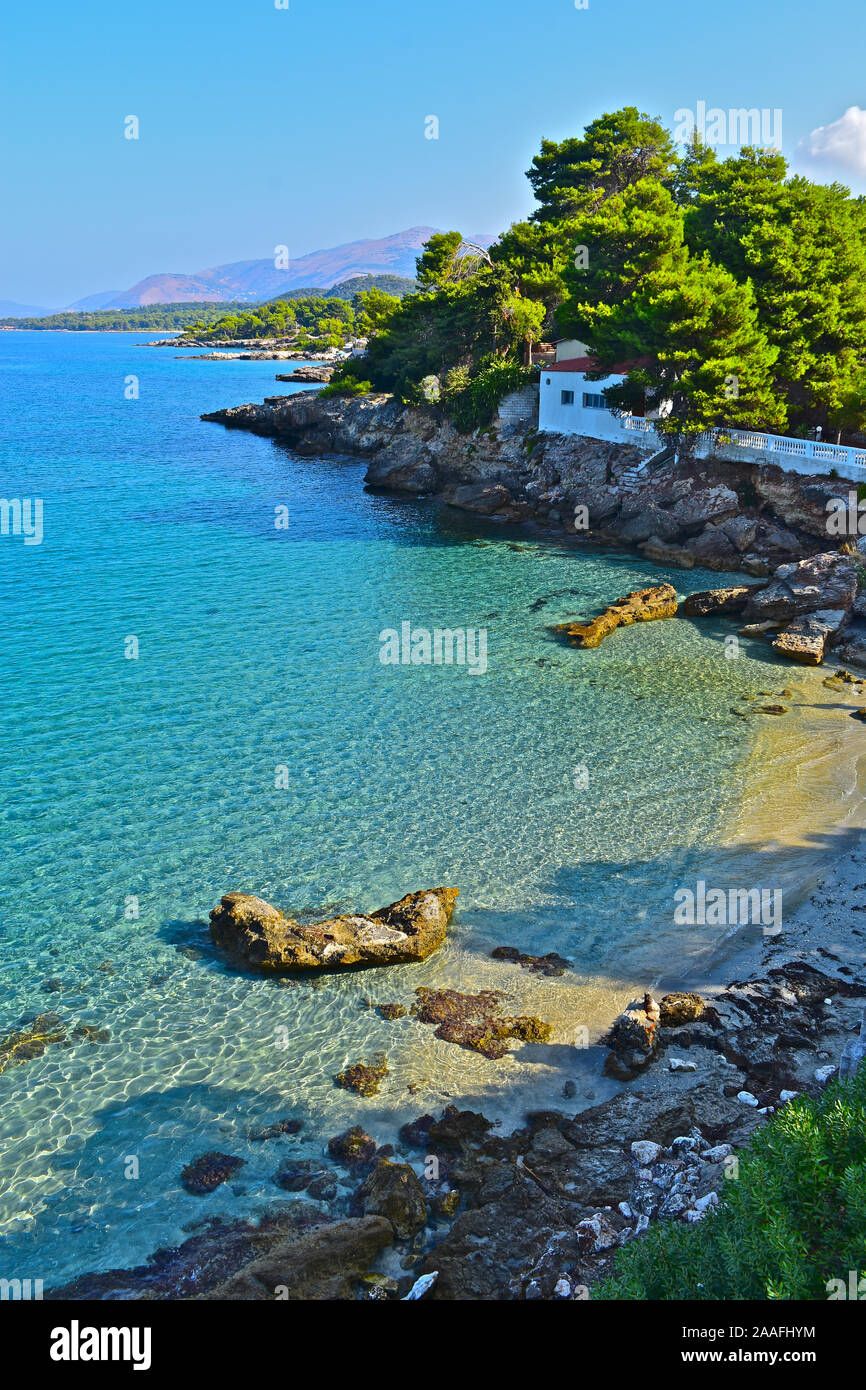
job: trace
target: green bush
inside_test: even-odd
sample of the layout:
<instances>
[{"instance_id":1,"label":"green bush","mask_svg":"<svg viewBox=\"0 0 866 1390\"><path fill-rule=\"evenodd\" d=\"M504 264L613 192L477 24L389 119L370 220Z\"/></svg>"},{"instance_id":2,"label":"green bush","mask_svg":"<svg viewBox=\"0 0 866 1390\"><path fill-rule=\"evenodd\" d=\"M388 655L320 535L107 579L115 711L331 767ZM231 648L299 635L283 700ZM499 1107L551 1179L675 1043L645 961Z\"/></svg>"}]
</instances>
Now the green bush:
<instances>
[{"instance_id":1,"label":"green bush","mask_svg":"<svg viewBox=\"0 0 866 1390\"><path fill-rule=\"evenodd\" d=\"M832 1083L818 1102L802 1097L786 1105L757 1133L739 1156L739 1177L725 1182L719 1205L694 1226L665 1220L618 1252L613 1276L594 1288L592 1298L603 1300L826 1300L828 1280L840 1277L847 1286L849 1270L866 1274L866 1068L862 1066L855 1080Z\"/></svg>"},{"instance_id":2,"label":"green bush","mask_svg":"<svg viewBox=\"0 0 866 1390\"><path fill-rule=\"evenodd\" d=\"M370 381L360 380L347 376L333 380L323 387L319 394L323 396L334 396L355 397L369 394L372 389Z\"/></svg>"},{"instance_id":3,"label":"green bush","mask_svg":"<svg viewBox=\"0 0 866 1390\"><path fill-rule=\"evenodd\" d=\"M535 376L531 370L512 362L494 362L483 366L479 373L468 380L454 372L449 373L445 383L446 395L443 403L448 414L459 432L466 433L482 428L491 422L500 403L505 396L527 384Z\"/></svg>"}]
</instances>

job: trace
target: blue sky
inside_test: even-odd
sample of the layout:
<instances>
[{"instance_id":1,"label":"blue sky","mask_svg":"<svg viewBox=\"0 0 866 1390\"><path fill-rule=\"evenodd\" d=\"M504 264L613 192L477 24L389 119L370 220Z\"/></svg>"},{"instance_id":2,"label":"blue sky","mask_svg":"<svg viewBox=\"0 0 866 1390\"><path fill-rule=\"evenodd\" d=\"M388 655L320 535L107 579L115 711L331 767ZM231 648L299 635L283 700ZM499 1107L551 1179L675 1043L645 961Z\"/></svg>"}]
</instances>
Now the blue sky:
<instances>
[{"instance_id":1,"label":"blue sky","mask_svg":"<svg viewBox=\"0 0 866 1390\"><path fill-rule=\"evenodd\" d=\"M755 106L783 111L783 150L803 172L866 192L866 6L856 0L729 0L707 6L684 0L592 0L580 11L573 0L293 0L281 10L270 0L39 0L6 0L0 100L0 297L55 307L96 291L125 288L151 272L191 272L224 262L272 255L275 244L287 244L293 255L368 236L381 236L420 224L495 234L532 207L524 172L543 137L562 139L603 111L634 103L672 125L678 108ZM140 139L125 140L122 126L127 115L139 116ZM428 115L439 117L439 140L424 139Z\"/></svg>"}]
</instances>

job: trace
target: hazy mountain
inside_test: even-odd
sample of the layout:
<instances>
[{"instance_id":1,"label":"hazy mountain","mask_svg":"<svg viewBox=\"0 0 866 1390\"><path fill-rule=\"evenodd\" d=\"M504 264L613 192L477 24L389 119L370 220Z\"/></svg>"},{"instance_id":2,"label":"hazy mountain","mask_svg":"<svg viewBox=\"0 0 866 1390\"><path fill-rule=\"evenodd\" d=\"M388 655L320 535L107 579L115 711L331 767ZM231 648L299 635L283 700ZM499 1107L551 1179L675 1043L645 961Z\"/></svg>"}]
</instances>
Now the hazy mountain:
<instances>
[{"instance_id":1,"label":"hazy mountain","mask_svg":"<svg viewBox=\"0 0 866 1390\"><path fill-rule=\"evenodd\" d=\"M8 299L0 299L0 317L37 317L49 314L53 310L43 307L24 304Z\"/></svg>"},{"instance_id":2,"label":"hazy mountain","mask_svg":"<svg viewBox=\"0 0 866 1390\"><path fill-rule=\"evenodd\" d=\"M299 287L328 288L353 276L380 273L414 277L416 256L435 228L415 227L394 235L376 240L362 240L315 252L290 260L288 270L277 270L272 259L240 261L189 274L166 273L149 276L126 291L105 292L77 301L70 309L120 309L154 304L205 301L262 301Z\"/></svg>"}]
</instances>

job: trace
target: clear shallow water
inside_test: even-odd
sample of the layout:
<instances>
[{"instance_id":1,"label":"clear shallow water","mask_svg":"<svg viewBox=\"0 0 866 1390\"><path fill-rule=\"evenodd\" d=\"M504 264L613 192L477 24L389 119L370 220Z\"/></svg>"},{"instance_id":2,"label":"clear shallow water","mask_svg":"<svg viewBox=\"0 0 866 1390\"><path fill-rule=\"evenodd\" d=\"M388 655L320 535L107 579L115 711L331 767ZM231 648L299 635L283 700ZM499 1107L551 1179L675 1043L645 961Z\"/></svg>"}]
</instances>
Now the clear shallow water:
<instances>
[{"instance_id":1,"label":"clear shallow water","mask_svg":"<svg viewBox=\"0 0 866 1390\"><path fill-rule=\"evenodd\" d=\"M597 1048L575 1049L576 1027L597 1035L639 980L679 981L708 943L670 924L673 888L710 875L747 778L755 726L732 717L729 706L744 689L782 689L793 677L755 644L742 662L727 662L713 628L672 621L619 632L592 654L561 647L546 629L663 575L634 557L577 550L481 524L434 505L365 494L362 461L300 458L274 442L198 421L201 412L294 389L273 382L279 363L178 361L170 349L148 349L145 335L0 334L2 495L44 497L43 545L0 538L3 697L0 919L0 1034L40 1010L111 1030L109 1042L57 1047L0 1075L0 1275L63 1280L85 1270L133 1264L212 1214L253 1214L283 1196L270 1177L288 1151L315 1156L331 1134L359 1120L385 1143L404 1119L456 1099L514 1124L526 1110L558 1103L565 1078L576 1080L579 1105L608 1093ZM283 986L229 972L207 943L206 913L230 888L253 891L297 914L373 908L439 882L462 890L448 945L425 964ZM505 990L511 1012L532 1012L555 1023L554 1046L523 1048L496 1064L438 1040L411 1018L385 1023L365 1002L410 1001L418 984ZM405 620L426 627L486 627L489 671L381 665L378 633ZM211 1147L245 1157L238 1181L203 1200L186 1194L178 1181L182 1164ZM334 1072L384 1049L391 1071L378 1097L364 1101L334 1087ZM498 943L569 956L575 969L560 979L542 980L488 957ZM301 1139L249 1144L247 1128L292 1113L306 1121ZM717 584L720 577L696 570L673 580L691 590ZM123 398L128 374L140 377L140 399ZM274 529L276 506L289 506L289 530ZM123 658L128 636L139 638L139 660ZM288 789L275 788L276 767L289 768ZM138 920L123 915L130 894L139 900ZM275 1047L276 1028L289 1028L289 1048ZM123 1177L133 1154L141 1176Z\"/></svg>"}]
</instances>

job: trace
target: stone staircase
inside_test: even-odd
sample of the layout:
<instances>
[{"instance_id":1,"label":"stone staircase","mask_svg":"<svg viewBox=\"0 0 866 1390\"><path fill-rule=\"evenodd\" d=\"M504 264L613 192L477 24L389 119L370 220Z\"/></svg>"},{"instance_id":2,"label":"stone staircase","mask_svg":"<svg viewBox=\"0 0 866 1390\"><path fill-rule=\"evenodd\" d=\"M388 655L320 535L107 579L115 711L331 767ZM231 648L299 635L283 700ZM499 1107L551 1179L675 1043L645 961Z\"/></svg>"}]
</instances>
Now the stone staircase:
<instances>
[{"instance_id":1,"label":"stone staircase","mask_svg":"<svg viewBox=\"0 0 866 1390\"><path fill-rule=\"evenodd\" d=\"M641 483L646 480L650 472L654 472L670 463L676 463L678 455L673 445L665 447L636 464L628 466L622 470L619 476L618 484L622 493L632 493L637 490Z\"/></svg>"}]
</instances>

